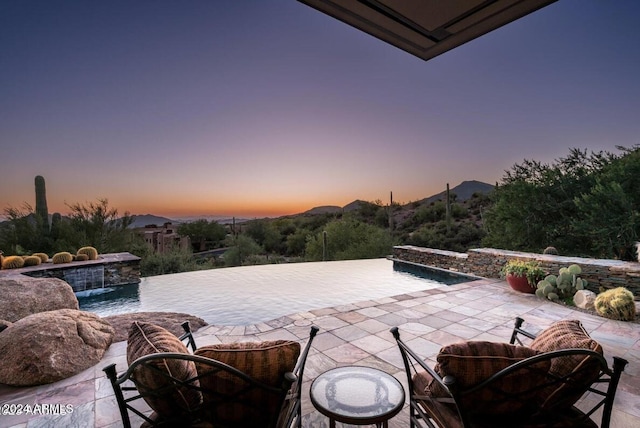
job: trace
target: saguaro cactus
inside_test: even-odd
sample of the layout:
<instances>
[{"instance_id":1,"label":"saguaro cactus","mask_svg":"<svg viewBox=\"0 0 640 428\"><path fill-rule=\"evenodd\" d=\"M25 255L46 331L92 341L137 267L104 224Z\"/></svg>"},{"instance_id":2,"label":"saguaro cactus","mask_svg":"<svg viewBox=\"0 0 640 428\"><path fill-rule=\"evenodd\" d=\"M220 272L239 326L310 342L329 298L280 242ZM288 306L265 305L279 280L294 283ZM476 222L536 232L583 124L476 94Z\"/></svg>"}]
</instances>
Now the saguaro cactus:
<instances>
[{"instance_id":1,"label":"saguaro cactus","mask_svg":"<svg viewBox=\"0 0 640 428\"><path fill-rule=\"evenodd\" d=\"M46 197L45 181L42 176L36 176L35 179L36 205L36 215L40 217L42 221L43 230L48 233L50 228L49 223L49 216Z\"/></svg>"}]
</instances>

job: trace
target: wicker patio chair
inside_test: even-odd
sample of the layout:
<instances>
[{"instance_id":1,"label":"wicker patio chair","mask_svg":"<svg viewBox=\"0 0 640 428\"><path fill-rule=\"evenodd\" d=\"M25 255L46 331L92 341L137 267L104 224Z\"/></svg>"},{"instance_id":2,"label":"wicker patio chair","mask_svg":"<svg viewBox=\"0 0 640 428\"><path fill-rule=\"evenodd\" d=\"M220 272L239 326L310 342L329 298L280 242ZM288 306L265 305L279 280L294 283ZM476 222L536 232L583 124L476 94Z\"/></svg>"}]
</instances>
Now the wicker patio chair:
<instances>
[{"instance_id":1,"label":"wicker patio chair","mask_svg":"<svg viewBox=\"0 0 640 428\"><path fill-rule=\"evenodd\" d=\"M560 427L609 427L614 399L618 383L627 361L613 356L613 368L609 367L600 345L586 334L579 321L559 321L536 336L522 329L523 319L517 318L509 344L474 341L458 343L443 347L437 357L437 363L433 369L402 340L397 326L391 329L400 350L408 379L411 427L469 428ZM598 425L595 421L597 410L602 412ZM588 393L580 403L576 404L586 392Z\"/></svg>"},{"instance_id":2,"label":"wicker patio chair","mask_svg":"<svg viewBox=\"0 0 640 428\"><path fill-rule=\"evenodd\" d=\"M161 352L148 353L130 362L126 372L117 375L115 363L103 368L112 385L124 427L130 428L133 416L142 421L142 426L167 426L288 428L294 425L299 427L301 418L301 384L306 360L313 340L318 330L315 326L311 327L309 338L304 349L300 353L300 343L293 341L245 342L237 344L214 345L197 348L187 322L183 324L185 332L179 339L185 341L195 353L189 353L178 338L157 326L134 323L133 327L145 329L143 336L145 341L156 340L151 349L160 348ZM128 347L134 344L130 331ZM176 348L179 352L165 352ZM220 359L210 357L217 354ZM267 362L264 354L269 354Z\"/></svg>"}]
</instances>

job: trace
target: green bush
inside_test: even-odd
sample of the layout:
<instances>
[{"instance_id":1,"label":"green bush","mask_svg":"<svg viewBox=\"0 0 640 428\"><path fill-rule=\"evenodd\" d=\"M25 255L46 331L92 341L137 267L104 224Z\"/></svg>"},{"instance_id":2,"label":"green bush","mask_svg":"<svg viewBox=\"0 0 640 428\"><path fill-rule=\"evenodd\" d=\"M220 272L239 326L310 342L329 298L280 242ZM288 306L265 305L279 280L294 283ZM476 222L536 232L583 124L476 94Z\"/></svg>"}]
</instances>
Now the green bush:
<instances>
[{"instance_id":1,"label":"green bush","mask_svg":"<svg viewBox=\"0 0 640 428\"><path fill-rule=\"evenodd\" d=\"M352 219L344 219L330 222L325 228L326 236L326 248L324 248L324 233L322 232L310 237L307 242L305 255L307 260L313 261L328 260L337 260L360 259L382 257L391 253L393 242L388 230Z\"/></svg>"},{"instance_id":2,"label":"green bush","mask_svg":"<svg viewBox=\"0 0 640 428\"><path fill-rule=\"evenodd\" d=\"M213 262L208 260L195 260L191 251L177 248L165 253L148 253L142 256L140 265L141 273L143 277L149 276L209 269L216 267Z\"/></svg>"}]
</instances>

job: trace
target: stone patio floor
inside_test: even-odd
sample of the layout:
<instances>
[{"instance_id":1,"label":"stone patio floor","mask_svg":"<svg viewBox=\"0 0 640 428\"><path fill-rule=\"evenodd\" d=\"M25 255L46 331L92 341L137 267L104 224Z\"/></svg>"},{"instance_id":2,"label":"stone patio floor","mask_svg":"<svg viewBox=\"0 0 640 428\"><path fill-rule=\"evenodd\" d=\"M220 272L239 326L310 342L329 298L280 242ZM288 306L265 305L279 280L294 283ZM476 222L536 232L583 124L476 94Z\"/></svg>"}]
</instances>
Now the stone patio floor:
<instances>
[{"instance_id":1,"label":"stone patio floor","mask_svg":"<svg viewBox=\"0 0 640 428\"><path fill-rule=\"evenodd\" d=\"M326 418L313 409L308 397L311 381L321 373L336 366L357 365L377 367L397 377L407 387L399 351L389 329L398 325L402 337L409 346L432 363L440 348L446 344L466 340L508 341L515 316L526 319L524 327L534 333L560 319L580 319L593 338L601 342L608 362L614 354L630 361L622 376L615 402L611 427L640 427L640 324L613 321L546 301L532 295L513 292L504 281L485 279L468 283L301 313L250 326L207 326L194 333L198 346L223 342L283 339L306 340L312 323L320 328L308 358L304 376L303 403L303 427L329 427ZM5 415L0 412L0 427L82 427L109 428L122 426L112 389L101 368L116 362L119 373L126 368L126 342L118 342L111 345L98 365L62 381L37 387L19 388L0 385L0 404L2 410L7 410L11 404L69 404L73 406L72 414L52 416ZM391 428L409 427L407 404L402 411L389 422ZM587 394L582 400L590 400ZM136 427L140 421L133 421Z\"/></svg>"}]
</instances>

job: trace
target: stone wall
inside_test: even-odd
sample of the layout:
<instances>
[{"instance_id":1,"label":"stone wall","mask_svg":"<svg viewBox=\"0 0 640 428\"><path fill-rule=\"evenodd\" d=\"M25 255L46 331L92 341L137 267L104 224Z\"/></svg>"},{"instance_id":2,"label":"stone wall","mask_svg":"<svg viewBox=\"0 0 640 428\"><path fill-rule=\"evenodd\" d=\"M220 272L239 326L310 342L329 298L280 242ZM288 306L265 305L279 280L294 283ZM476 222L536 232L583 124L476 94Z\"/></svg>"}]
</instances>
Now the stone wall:
<instances>
[{"instance_id":1,"label":"stone wall","mask_svg":"<svg viewBox=\"0 0 640 428\"><path fill-rule=\"evenodd\" d=\"M462 253L412 246L396 246L393 250L393 257L397 259L479 276L489 278L499 278L502 266L510 259L537 260L547 272L557 274L560 267L576 264L580 265L583 272L580 277L588 281L588 289L598 293L601 287L607 289L623 286L633 292L636 298L640 298L640 263L614 260L582 258L519 252L487 248L471 249L466 253Z\"/></svg>"},{"instance_id":2,"label":"stone wall","mask_svg":"<svg viewBox=\"0 0 640 428\"><path fill-rule=\"evenodd\" d=\"M1 270L0 273L10 272L14 274L18 273L37 278L58 278L64 280L73 288L74 292L100 288L130 284L136 284L140 282L140 258L129 253L113 253L109 254L101 254L97 260L75 262L60 264L45 263L37 266L8 270Z\"/></svg>"}]
</instances>

